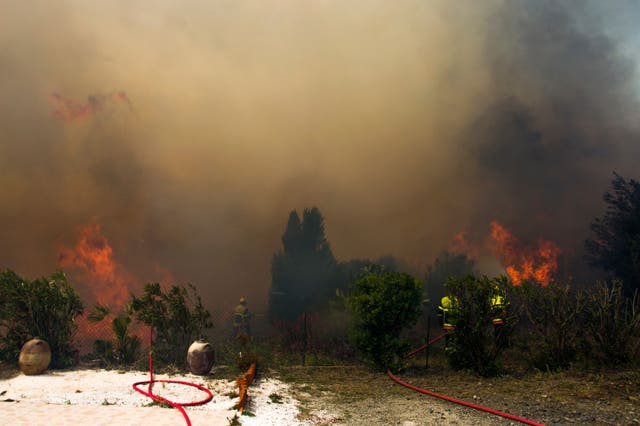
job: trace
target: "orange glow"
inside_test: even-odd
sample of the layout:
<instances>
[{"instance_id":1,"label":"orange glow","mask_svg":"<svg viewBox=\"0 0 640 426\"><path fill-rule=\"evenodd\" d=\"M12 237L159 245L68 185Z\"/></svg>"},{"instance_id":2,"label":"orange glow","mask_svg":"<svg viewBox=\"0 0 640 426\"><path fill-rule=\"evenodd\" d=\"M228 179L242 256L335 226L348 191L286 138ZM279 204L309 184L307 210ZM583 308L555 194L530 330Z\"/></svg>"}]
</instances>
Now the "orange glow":
<instances>
[{"instance_id":1,"label":"orange glow","mask_svg":"<svg viewBox=\"0 0 640 426\"><path fill-rule=\"evenodd\" d=\"M57 93L53 93L49 98L54 108L53 115L69 123L87 118L95 115L104 109L108 103L116 101L125 102L130 109L132 105L124 90L105 95L89 95L86 103L77 102L67 98Z\"/></svg>"},{"instance_id":2,"label":"orange glow","mask_svg":"<svg viewBox=\"0 0 640 426\"><path fill-rule=\"evenodd\" d=\"M73 268L78 274L78 281L89 292L93 302L97 302L108 305L114 312L122 308L129 296L129 288L135 283L134 278L115 262L113 258L113 251L106 238L102 234L99 224L90 224L79 228L78 240L74 248L60 247L58 257L58 266L62 268Z\"/></svg>"},{"instance_id":3,"label":"orange glow","mask_svg":"<svg viewBox=\"0 0 640 426\"><path fill-rule=\"evenodd\" d=\"M517 286L521 284L523 280L532 280L546 287L553 279L553 275L557 271L558 263L557 259L561 252L559 248L554 242L541 239L539 239L536 248L527 248L522 246L518 239L514 236L504 227L495 220L490 223L491 229L491 245L494 252L503 265L513 284Z\"/></svg>"},{"instance_id":4,"label":"orange glow","mask_svg":"<svg viewBox=\"0 0 640 426\"><path fill-rule=\"evenodd\" d=\"M80 317L76 320L78 328L78 336L77 343L82 352L90 352L93 340L98 339L112 340L113 336L111 329L111 322L123 309L133 290L138 288L138 280L114 260L112 248L107 239L102 233L100 225L95 223L78 228L78 240L73 248L60 247L58 251L58 268L70 268L74 281L78 284L80 295L88 313L92 311L96 302L109 307L112 312L103 321L96 323L90 322L87 318L88 314ZM142 337L142 331L135 322L130 325L129 333Z\"/></svg>"},{"instance_id":5,"label":"orange glow","mask_svg":"<svg viewBox=\"0 0 640 426\"><path fill-rule=\"evenodd\" d=\"M457 232L454 236L452 241L448 248L448 251L453 254L459 255L462 254L466 255L470 259L476 259L479 254L478 248L476 247L468 240L465 232Z\"/></svg>"}]
</instances>

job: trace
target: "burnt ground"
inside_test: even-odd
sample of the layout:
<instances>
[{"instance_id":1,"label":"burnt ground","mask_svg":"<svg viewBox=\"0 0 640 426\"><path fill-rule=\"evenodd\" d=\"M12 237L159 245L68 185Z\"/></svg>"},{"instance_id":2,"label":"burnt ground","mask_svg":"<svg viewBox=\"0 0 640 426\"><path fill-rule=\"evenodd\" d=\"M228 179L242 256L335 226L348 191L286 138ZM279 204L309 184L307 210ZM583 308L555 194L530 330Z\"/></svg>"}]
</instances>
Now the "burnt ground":
<instances>
[{"instance_id":1,"label":"burnt ground","mask_svg":"<svg viewBox=\"0 0 640 426\"><path fill-rule=\"evenodd\" d=\"M528 372L487 379L468 373L451 371L442 360L432 360L429 369L425 371L424 365L410 368L399 376L402 380L423 388L537 422L552 425L640 425L640 368L611 369L587 372L574 370L556 373ZM374 425L504 425L520 423L448 402L410 390L395 383L384 373L373 372L365 367L355 366L334 366L330 367L294 367L282 368L272 374L293 385L293 396L300 400L301 419L313 424Z\"/></svg>"}]
</instances>

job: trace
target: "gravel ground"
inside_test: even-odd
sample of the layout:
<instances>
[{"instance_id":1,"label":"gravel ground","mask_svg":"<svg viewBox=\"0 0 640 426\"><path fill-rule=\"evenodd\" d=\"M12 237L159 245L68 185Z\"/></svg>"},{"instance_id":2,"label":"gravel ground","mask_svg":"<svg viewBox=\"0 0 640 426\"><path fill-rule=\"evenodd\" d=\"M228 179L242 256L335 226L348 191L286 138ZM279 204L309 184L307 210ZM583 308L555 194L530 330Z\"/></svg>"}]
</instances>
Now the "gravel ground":
<instances>
[{"instance_id":1,"label":"gravel ground","mask_svg":"<svg viewBox=\"0 0 640 426\"><path fill-rule=\"evenodd\" d=\"M249 401L244 415L239 417L239 425L397 425L405 426L428 425L507 425L519 423L412 391L393 382L386 374L373 372L360 366L340 366L336 367L291 367L259 373L258 378L249 389ZM640 425L640 370L606 371L595 373L573 372L481 379L469 374L433 369L428 371L413 369L399 376L402 380L430 390L549 425ZM108 413L108 407L146 407L151 402L131 388L132 383L149 379L145 372L90 369L79 369L50 372L37 376L25 376L16 370L4 370L0 376L0 400L14 407L14 416L20 400L25 409L31 404L46 404L50 407L95 407L95 412ZM192 375L158 375L157 378L183 380L202 384L213 391L215 398L207 405L187 408L189 412L210 412L203 418L218 419L215 424L229 424L236 413L234 407L237 400L237 388L233 379L219 378L228 374L223 372L205 377ZM194 388L169 384L157 384L154 388L156 393L175 401L190 401L202 399L202 393ZM172 413L168 425L181 417ZM0 424L5 424L0 413Z\"/></svg>"},{"instance_id":2,"label":"gravel ground","mask_svg":"<svg viewBox=\"0 0 640 426\"><path fill-rule=\"evenodd\" d=\"M427 373L418 370L400 375L402 380L423 388L540 423L551 425L640 425L640 368L620 371L601 371L597 373L570 372L551 374L531 374L520 377L507 376L493 379L480 379L474 375L434 369ZM308 367L284 369L279 376L286 382L293 384L292 393L300 402L304 417L316 420L316 424L339 425L505 425L521 423L425 395L398 385L384 373L373 373L361 367ZM313 417L316 411L325 413L330 412L334 417L329 421Z\"/></svg>"}]
</instances>

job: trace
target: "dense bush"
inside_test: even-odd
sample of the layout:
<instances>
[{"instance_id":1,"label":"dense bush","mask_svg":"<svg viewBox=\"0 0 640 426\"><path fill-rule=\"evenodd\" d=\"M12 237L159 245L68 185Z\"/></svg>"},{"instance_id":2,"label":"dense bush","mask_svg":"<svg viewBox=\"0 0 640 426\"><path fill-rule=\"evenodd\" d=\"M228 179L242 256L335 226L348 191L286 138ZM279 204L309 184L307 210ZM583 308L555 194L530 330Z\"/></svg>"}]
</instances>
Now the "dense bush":
<instances>
[{"instance_id":1,"label":"dense bush","mask_svg":"<svg viewBox=\"0 0 640 426\"><path fill-rule=\"evenodd\" d=\"M200 337L205 330L213 326L210 312L203 307L201 299L194 286L190 284L186 287L174 285L166 292L162 291L159 283L146 284L143 294L139 297L132 296L131 309L137 320L154 329L156 333L154 339L154 362L181 366L185 364L188 347L196 338Z\"/></svg>"},{"instance_id":2,"label":"dense bush","mask_svg":"<svg viewBox=\"0 0 640 426\"><path fill-rule=\"evenodd\" d=\"M504 347L496 342L493 320L494 316L491 305L491 299L496 293L505 294L508 284L506 277L492 278L485 277L477 278L471 275L461 278L451 278L445 283L452 298L456 299L455 310L455 329L448 337L445 351L451 367L458 370L469 369L483 376L489 376L496 375L500 369L498 362L499 357ZM506 322L501 331L501 339L506 340L514 324L513 319L505 318Z\"/></svg>"},{"instance_id":3,"label":"dense bush","mask_svg":"<svg viewBox=\"0 0 640 426\"><path fill-rule=\"evenodd\" d=\"M51 368L65 368L73 363L72 339L76 329L74 319L84 311L78 295L68 282L63 272L58 271L49 277L42 277L32 281L26 280L9 270L0 273L0 358L12 362L16 362L22 345L31 338L38 337L46 341L51 349Z\"/></svg>"},{"instance_id":4,"label":"dense bush","mask_svg":"<svg viewBox=\"0 0 640 426\"><path fill-rule=\"evenodd\" d=\"M362 278L355 283L347 300L347 304L354 317L354 337L356 345L368 361L372 362L377 367L383 369L390 368L396 370L403 366L402 357L407 351L409 346L402 335L403 331L414 325L421 313L422 284L410 275L403 273L388 272L377 274L373 273Z\"/></svg>"},{"instance_id":5,"label":"dense bush","mask_svg":"<svg viewBox=\"0 0 640 426\"><path fill-rule=\"evenodd\" d=\"M585 317L587 329L596 349L595 357L600 362L604 364L616 365L631 360L638 351L640 344L640 301L637 290L633 297L626 297L621 282L615 281L611 283L600 282L586 292L586 300Z\"/></svg>"},{"instance_id":6,"label":"dense bush","mask_svg":"<svg viewBox=\"0 0 640 426\"><path fill-rule=\"evenodd\" d=\"M523 337L520 341L521 349L532 366L542 371L551 371L568 368L577 356L582 332L581 315L585 307L585 299L584 294L570 291L570 286L553 283L545 287L526 281L519 287L515 287L514 295L517 300L518 310L523 318Z\"/></svg>"}]
</instances>

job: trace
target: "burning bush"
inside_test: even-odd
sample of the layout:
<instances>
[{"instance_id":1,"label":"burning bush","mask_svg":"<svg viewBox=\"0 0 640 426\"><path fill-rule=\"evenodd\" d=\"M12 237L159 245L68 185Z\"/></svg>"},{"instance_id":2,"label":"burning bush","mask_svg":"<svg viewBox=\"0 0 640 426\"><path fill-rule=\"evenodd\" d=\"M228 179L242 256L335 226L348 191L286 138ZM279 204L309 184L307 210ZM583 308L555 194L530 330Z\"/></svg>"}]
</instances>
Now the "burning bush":
<instances>
[{"instance_id":1,"label":"burning bush","mask_svg":"<svg viewBox=\"0 0 640 426\"><path fill-rule=\"evenodd\" d=\"M22 345L28 340L34 337L39 337L49 343L52 355L50 368L65 368L73 363L73 349L71 344L76 328L74 321L84 311L78 293L68 284L64 273L58 271L49 277L42 277L29 282L10 270L0 273L0 344L0 358L16 363Z\"/></svg>"}]
</instances>

